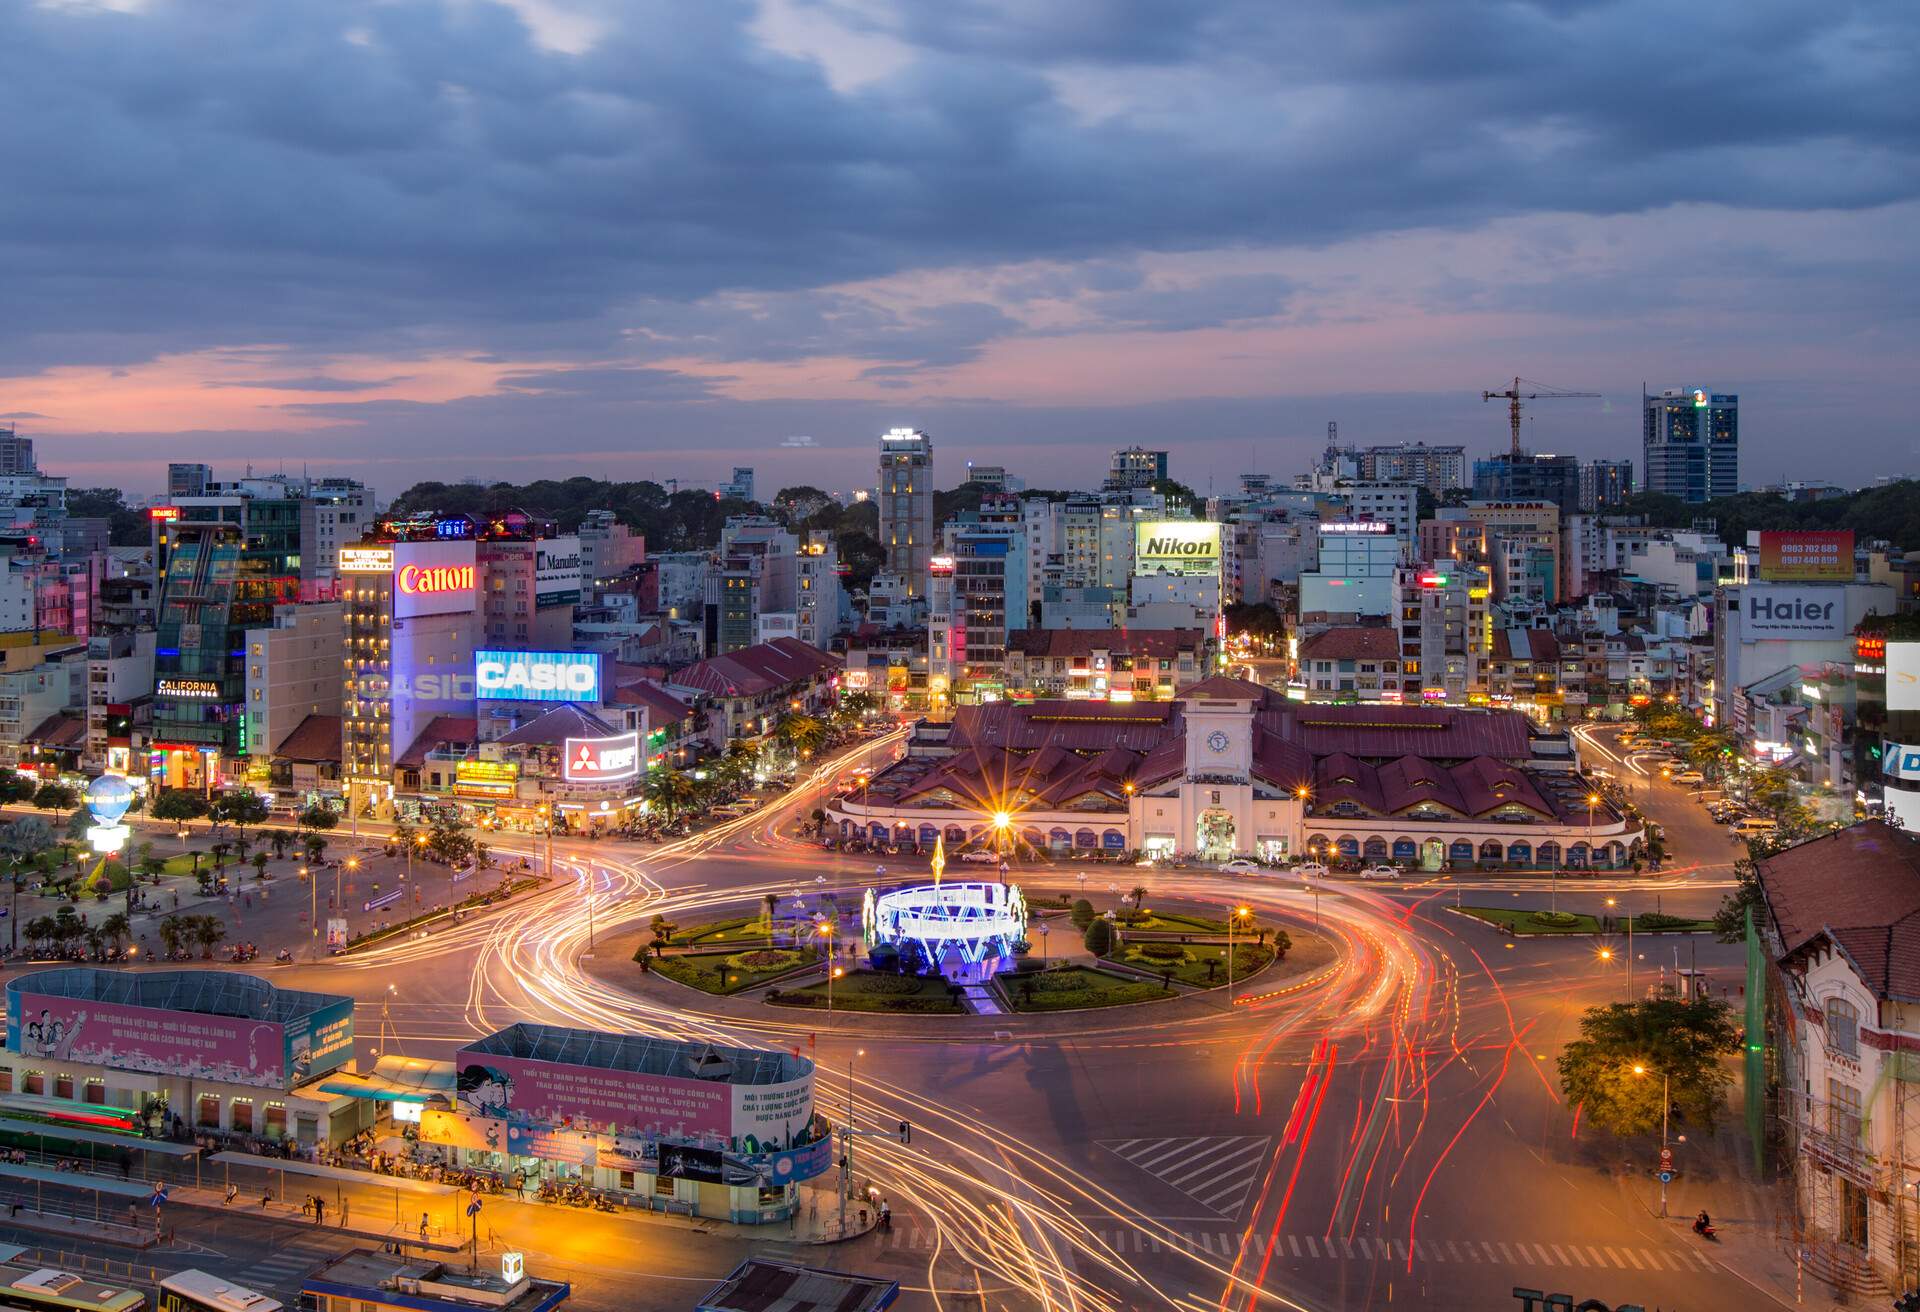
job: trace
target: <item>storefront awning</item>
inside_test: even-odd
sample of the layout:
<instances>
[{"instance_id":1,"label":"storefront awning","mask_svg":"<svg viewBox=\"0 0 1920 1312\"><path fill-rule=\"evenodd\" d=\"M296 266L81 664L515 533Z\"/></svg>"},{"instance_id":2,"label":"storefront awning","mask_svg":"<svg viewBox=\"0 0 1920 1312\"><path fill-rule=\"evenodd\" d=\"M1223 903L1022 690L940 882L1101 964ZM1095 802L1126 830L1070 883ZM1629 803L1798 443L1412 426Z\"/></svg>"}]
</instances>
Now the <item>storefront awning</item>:
<instances>
[{"instance_id":1,"label":"storefront awning","mask_svg":"<svg viewBox=\"0 0 1920 1312\"><path fill-rule=\"evenodd\" d=\"M212 1155L208 1160L215 1163L284 1172L325 1179L365 1184L410 1193L439 1196L460 1192L456 1186L403 1176L384 1175L363 1170L329 1166L293 1158L281 1158L234 1151L224 1151Z\"/></svg>"},{"instance_id":2,"label":"storefront awning","mask_svg":"<svg viewBox=\"0 0 1920 1312\"><path fill-rule=\"evenodd\" d=\"M395 1056L384 1056L378 1059L372 1072L364 1075L339 1071L324 1078L317 1087L321 1093L389 1102L396 1101L424 1103L439 1099L452 1103L455 1089L455 1068L453 1063Z\"/></svg>"}]
</instances>

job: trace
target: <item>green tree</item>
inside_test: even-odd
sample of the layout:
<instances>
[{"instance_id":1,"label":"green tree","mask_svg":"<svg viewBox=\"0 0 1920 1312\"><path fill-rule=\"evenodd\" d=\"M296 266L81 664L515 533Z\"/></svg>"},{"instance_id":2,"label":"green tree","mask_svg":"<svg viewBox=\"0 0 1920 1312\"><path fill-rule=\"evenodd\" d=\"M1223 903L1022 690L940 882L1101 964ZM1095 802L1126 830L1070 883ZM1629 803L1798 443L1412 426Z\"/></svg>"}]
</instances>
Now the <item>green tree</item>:
<instances>
[{"instance_id":1,"label":"green tree","mask_svg":"<svg viewBox=\"0 0 1920 1312\"><path fill-rule=\"evenodd\" d=\"M1129 896L1133 902L1136 911L1144 910L1144 899L1148 892L1147 888L1143 885L1136 885L1129 890Z\"/></svg>"},{"instance_id":2,"label":"green tree","mask_svg":"<svg viewBox=\"0 0 1920 1312\"><path fill-rule=\"evenodd\" d=\"M669 822L694 804L697 795L694 780L678 769L664 768L649 775L649 798L653 807Z\"/></svg>"},{"instance_id":3,"label":"green tree","mask_svg":"<svg viewBox=\"0 0 1920 1312\"><path fill-rule=\"evenodd\" d=\"M782 717L776 726L775 736L790 753L797 757L809 756L823 744L827 735L827 725L819 717L803 712L795 712Z\"/></svg>"},{"instance_id":4,"label":"green tree","mask_svg":"<svg viewBox=\"0 0 1920 1312\"><path fill-rule=\"evenodd\" d=\"M1089 900L1082 898L1075 901L1071 909L1070 916L1072 923L1083 931L1095 920L1094 908Z\"/></svg>"},{"instance_id":5,"label":"green tree","mask_svg":"<svg viewBox=\"0 0 1920 1312\"><path fill-rule=\"evenodd\" d=\"M80 792L73 786L55 781L48 781L38 786L33 795L32 804L40 809L66 811L78 805L80 801Z\"/></svg>"},{"instance_id":6,"label":"green tree","mask_svg":"<svg viewBox=\"0 0 1920 1312\"><path fill-rule=\"evenodd\" d=\"M163 789L153 800L149 813L154 819L170 823L179 824L205 816L208 812L208 804L199 793L184 789Z\"/></svg>"},{"instance_id":7,"label":"green tree","mask_svg":"<svg viewBox=\"0 0 1920 1312\"><path fill-rule=\"evenodd\" d=\"M256 879L265 880L266 872L270 859L266 852L257 852L251 859L251 863L256 871Z\"/></svg>"},{"instance_id":8,"label":"green tree","mask_svg":"<svg viewBox=\"0 0 1920 1312\"><path fill-rule=\"evenodd\" d=\"M32 780L15 770L0 771L0 803L13 804L29 802L38 790Z\"/></svg>"},{"instance_id":9,"label":"green tree","mask_svg":"<svg viewBox=\"0 0 1920 1312\"><path fill-rule=\"evenodd\" d=\"M1104 957L1113 949L1113 932L1111 924L1105 918L1096 918L1087 926L1084 938L1084 944L1087 950L1096 957Z\"/></svg>"},{"instance_id":10,"label":"green tree","mask_svg":"<svg viewBox=\"0 0 1920 1312\"><path fill-rule=\"evenodd\" d=\"M307 856L308 863L317 866L324 856L328 845L328 839L318 834L310 834L302 841Z\"/></svg>"},{"instance_id":11,"label":"green tree","mask_svg":"<svg viewBox=\"0 0 1920 1312\"><path fill-rule=\"evenodd\" d=\"M124 913L116 913L105 918L98 927L101 942L104 947L117 951L123 947L131 934L131 919Z\"/></svg>"},{"instance_id":12,"label":"green tree","mask_svg":"<svg viewBox=\"0 0 1920 1312\"><path fill-rule=\"evenodd\" d=\"M255 790L245 787L235 787L224 792L212 805L210 813L215 820L232 824L243 833L246 827L262 824L268 819L270 812L267 801Z\"/></svg>"},{"instance_id":13,"label":"green tree","mask_svg":"<svg viewBox=\"0 0 1920 1312\"><path fill-rule=\"evenodd\" d=\"M339 816L333 809L315 803L303 809L297 817L299 825L307 829L319 831L328 831L336 828L339 822Z\"/></svg>"},{"instance_id":14,"label":"green tree","mask_svg":"<svg viewBox=\"0 0 1920 1312\"><path fill-rule=\"evenodd\" d=\"M1674 1108L1683 1120L1710 1129L1732 1079L1722 1059L1740 1050L1742 1031L1729 1008L1714 999L1659 998L1590 1008L1580 1020L1581 1037L1566 1046L1557 1063L1566 1101L1582 1107L1585 1119L1619 1136L1657 1132L1662 1122L1663 1076Z\"/></svg>"},{"instance_id":15,"label":"green tree","mask_svg":"<svg viewBox=\"0 0 1920 1312\"><path fill-rule=\"evenodd\" d=\"M1735 888L1724 897L1713 918L1716 937L1722 942L1730 943L1744 940L1746 932L1746 916L1749 909L1753 911L1758 926L1765 913L1765 905L1754 859L1748 857L1737 859L1733 865L1736 882Z\"/></svg>"},{"instance_id":16,"label":"green tree","mask_svg":"<svg viewBox=\"0 0 1920 1312\"><path fill-rule=\"evenodd\" d=\"M213 948L226 937L227 932L226 927L218 916L209 914L193 916L189 918L193 941L201 948L203 960L211 960Z\"/></svg>"},{"instance_id":17,"label":"green tree","mask_svg":"<svg viewBox=\"0 0 1920 1312\"><path fill-rule=\"evenodd\" d=\"M179 952L193 937L187 919L177 915L169 915L160 921L157 931L166 954L170 957Z\"/></svg>"}]
</instances>

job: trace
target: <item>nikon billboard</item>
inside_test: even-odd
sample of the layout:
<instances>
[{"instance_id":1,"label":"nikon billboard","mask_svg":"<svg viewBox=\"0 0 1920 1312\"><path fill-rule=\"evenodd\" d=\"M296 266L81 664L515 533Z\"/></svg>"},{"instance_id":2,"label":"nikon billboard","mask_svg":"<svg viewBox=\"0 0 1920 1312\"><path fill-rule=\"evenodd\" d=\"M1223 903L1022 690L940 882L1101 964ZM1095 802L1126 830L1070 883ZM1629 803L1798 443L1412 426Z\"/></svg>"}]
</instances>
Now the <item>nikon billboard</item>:
<instances>
[{"instance_id":1,"label":"nikon billboard","mask_svg":"<svg viewBox=\"0 0 1920 1312\"><path fill-rule=\"evenodd\" d=\"M1141 576L1164 574L1189 575L1218 575L1221 568L1221 525L1217 522L1182 520L1178 521L1147 521L1136 524L1134 574Z\"/></svg>"}]
</instances>

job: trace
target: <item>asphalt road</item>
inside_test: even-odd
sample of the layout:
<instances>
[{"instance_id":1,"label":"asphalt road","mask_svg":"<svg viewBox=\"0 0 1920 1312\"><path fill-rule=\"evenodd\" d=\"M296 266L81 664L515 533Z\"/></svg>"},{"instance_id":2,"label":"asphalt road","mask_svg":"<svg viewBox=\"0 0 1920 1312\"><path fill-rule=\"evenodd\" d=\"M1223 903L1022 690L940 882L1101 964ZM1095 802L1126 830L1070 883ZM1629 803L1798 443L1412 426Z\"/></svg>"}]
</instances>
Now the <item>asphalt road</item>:
<instances>
[{"instance_id":1,"label":"asphalt road","mask_svg":"<svg viewBox=\"0 0 1920 1312\"><path fill-rule=\"evenodd\" d=\"M799 890L857 892L873 864L798 842L790 823L813 793L668 847L557 843L560 887L498 915L352 957L273 970L276 983L349 992L362 999L360 1061L380 1048L439 1058L473 1035L522 1019L796 1047L820 1061L819 1105L875 1134L857 1141L856 1174L893 1200L895 1228L830 1248L797 1247L782 1234L638 1222L591 1213L490 1205L482 1249L520 1248L535 1272L576 1279L583 1307L681 1308L750 1250L899 1278L905 1308L1486 1308L1514 1306L1514 1286L1649 1306L1744 1309L1767 1305L1678 1224L1655 1216L1649 1144L1618 1144L1581 1129L1559 1097L1552 1062L1586 1006L1627 994L1625 950L1602 962L1591 939L1509 939L1450 910L1455 900L1527 906L1709 913L1725 890L1734 848L1681 791L1654 780L1644 805L1665 824L1675 856L1661 876L1443 880L1390 887L1333 882L1318 897L1319 926L1342 948L1338 966L1278 994L1228 1010L1218 996L1047 1019L831 1017L722 1008L662 980L628 991L596 976L659 913L686 920ZM1146 883L1156 904L1253 905L1263 922L1313 926L1317 900L1294 880L1092 867L1088 895L1104 906L1107 884ZM1649 935L1635 940L1635 985L1680 961L1735 979L1737 949ZM181 1233L249 1271L298 1282L293 1268L229 1255L230 1237L181 1224ZM1698 1130L1686 1181L1726 1178ZM1068 887L1077 866L1017 873L1031 887ZM904 1118L916 1126L911 1145L882 1136Z\"/></svg>"}]
</instances>

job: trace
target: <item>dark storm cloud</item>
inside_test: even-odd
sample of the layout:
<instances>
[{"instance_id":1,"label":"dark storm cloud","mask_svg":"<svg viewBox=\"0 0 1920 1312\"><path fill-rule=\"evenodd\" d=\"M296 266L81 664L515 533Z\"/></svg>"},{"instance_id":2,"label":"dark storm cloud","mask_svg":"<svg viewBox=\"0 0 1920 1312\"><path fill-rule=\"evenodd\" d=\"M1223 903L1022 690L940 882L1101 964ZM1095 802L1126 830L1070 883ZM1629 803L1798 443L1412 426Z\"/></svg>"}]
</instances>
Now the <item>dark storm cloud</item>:
<instances>
[{"instance_id":1,"label":"dark storm cloud","mask_svg":"<svg viewBox=\"0 0 1920 1312\"><path fill-rule=\"evenodd\" d=\"M1032 260L1123 262L1135 252L1306 242L1551 209L1617 214L1689 199L1778 208L1866 206L1912 196L1920 184L1911 73L1920 21L1909 3L1714 0L1569 4L1092 0L903 2L871 21L913 48L909 65L876 82L837 92L818 66L760 45L746 0L637 0L608 8L601 37L579 55L543 49L511 11L485 2L285 0L268 6L158 3L135 15L75 6L0 5L12 117L0 140L1 374L242 342L288 342L307 350L490 350L511 358L600 356L648 327L648 306L688 306L726 292L788 294L915 269ZM721 359L843 354L916 368L963 360L1006 327L989 305L965 303L908 314L826 304L786 306L791 323L755 321L751 304L705 330ZM1245 317L1222 286L1214 303L1109 299L1116 323L1175 326Z\"/></svg>"}]
</instances>

